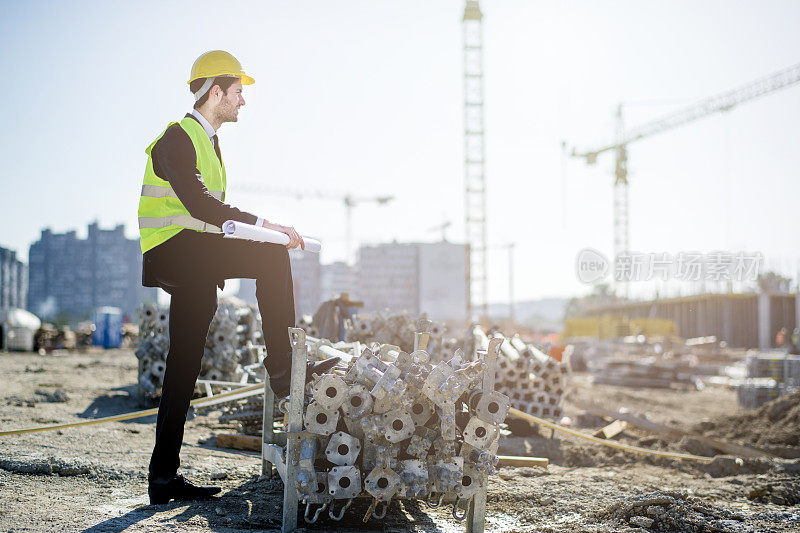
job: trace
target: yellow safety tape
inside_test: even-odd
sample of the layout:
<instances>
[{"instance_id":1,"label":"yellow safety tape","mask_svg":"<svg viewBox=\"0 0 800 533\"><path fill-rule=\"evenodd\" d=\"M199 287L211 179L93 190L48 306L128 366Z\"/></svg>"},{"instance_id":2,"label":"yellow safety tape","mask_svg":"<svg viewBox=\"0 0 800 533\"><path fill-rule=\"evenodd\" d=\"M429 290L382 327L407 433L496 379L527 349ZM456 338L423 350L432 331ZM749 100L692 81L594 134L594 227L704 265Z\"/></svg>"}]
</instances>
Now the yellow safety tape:
<instances>
[{"instance_id":1,"label":"yellow safety tape","mask_svg":"<svg viewBox=\"0 0 800 533\"><path fill-rule=\"evenodd\" d=\"M145 417L157 414L158 408L151 409L101 418L78 422L37 427L24 429L0 431L0 436L23 434L40 432L91 425L109 422L128 420L132 419ZM260 383L211 396L195 399L190 401L190 405L201 405L210 401L228 397L237 394L264 388L264 384Z\"/></svg>"},{"instance_id":2,"label":"yellow safety tape","mask_svg":"<svg viewBox=\"0 0 800 533\"><path fill-rule=\"evenodd\" d=\"M518 410L514 408L510 408L508 414L570 435L581 438L606 446L636 453L652 455L669 458L680 459L693 460L705 462L710 462L714 458L687 454L655 450L625 444L614 441L603 439L568 428Z\"/></svg>"},{"instance_id":3,"label":"yellow safety tape","mask_svg":"<svg viewBox=\"0 0 800 533\"><path fill-rule=\"evenodd\" d=\"M596 437L553 423L541 418L525 413L514 408L510 408L508 414L576 437L582 438L606 446L636 453L653 455L662 457L710 462L713 458L672 452L661 451L638 447ZM56 430L140 418L157 414L159 408L152 409L72 423L43 426L32 428L14 430L0 431L0 436L23 434ZM256 384L211 396L192 400L189 405L198 405L237 394L263 388L264 384Z\"/></svg>"}]
</instances>

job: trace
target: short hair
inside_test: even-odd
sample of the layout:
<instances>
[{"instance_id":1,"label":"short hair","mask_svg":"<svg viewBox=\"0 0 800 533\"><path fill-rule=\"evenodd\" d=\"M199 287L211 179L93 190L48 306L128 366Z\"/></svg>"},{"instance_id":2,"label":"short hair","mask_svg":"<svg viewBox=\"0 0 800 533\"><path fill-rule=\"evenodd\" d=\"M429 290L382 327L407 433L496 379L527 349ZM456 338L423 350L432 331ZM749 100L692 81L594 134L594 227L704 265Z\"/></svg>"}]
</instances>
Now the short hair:
<instances>
[{"instance_id":1,"label":"short hair","mask_svg":"<svg viewBox=\"0 0 800 533\"><path fill-rule=\"evenodd\" d=\"M208 91L198 100L194 104L194 109L199 109L207 100L213 86L218 85L225 94L233 83L239 79L238 77L228 76L220 76L215 78L215 79ZM199 78L192 81L189 86L191 94L195 94L200 89L205 82L207 78Z\"/></svg>"}]
</instances>

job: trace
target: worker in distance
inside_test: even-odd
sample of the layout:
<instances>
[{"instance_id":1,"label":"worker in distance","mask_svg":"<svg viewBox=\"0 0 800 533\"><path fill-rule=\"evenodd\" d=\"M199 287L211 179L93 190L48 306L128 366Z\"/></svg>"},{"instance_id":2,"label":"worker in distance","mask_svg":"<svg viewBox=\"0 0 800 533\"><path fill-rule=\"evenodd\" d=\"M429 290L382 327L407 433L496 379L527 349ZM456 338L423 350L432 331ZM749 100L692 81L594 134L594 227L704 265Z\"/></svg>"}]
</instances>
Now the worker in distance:
<instances>
[{"instance_id":1,"label":"worker in distance","mask_svg":"<svg viewBox=\"0 0 800 533\"><path fill-rule=\"evenodd\" d=\"M256 291L267 352L264 362L272 390L278 398L288 395L291 367L291 347L287 329L295 324L292 277L288 249L305 247L303 240L293 226L273 223L224 203L227 180L217 132L224 122L237 122L239 110L244 104L243 85L253 84L255 80L244 72L239 61L230 53L217 50L202 54L192 66L188 84L195 101L193 109L177 122L172 122L146 149L147 159L138 211L143 267L143 286L162 288L171 295L169 322L170 343L158 412L154 447L149 465L148 490L151 504L207 498L221 491L220 487L198 487L177 473L187 411L199 372L209 326L217 308L217 287L224 288L224 280L234 278L252 278L256 280ZM224 238L220 228L227 219L280 231L290 237L287 245ZM339 360L330 359L316 363L307 363L306 378L329 371Z\"/></svg>"}]
</instances>

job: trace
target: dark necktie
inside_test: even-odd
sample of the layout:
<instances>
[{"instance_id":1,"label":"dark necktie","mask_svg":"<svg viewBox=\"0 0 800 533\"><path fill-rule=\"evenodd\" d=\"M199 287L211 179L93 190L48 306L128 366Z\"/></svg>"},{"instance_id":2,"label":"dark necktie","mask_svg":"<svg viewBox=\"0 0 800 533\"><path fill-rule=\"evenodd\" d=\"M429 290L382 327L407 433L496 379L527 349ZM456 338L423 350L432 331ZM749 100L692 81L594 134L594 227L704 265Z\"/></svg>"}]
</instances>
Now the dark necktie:
<instances>
[{"instance_id":1,"label":"dark necktie","mask_svg":"<svg viewBox=\"0 0 800 533\"><path fill-rule=\"evenodd\" d=\"M212 138L212 143L219 160L220 160L221 163L221 152L220 152L218 136L215 134Z\"/></svg>"}]
</instances>

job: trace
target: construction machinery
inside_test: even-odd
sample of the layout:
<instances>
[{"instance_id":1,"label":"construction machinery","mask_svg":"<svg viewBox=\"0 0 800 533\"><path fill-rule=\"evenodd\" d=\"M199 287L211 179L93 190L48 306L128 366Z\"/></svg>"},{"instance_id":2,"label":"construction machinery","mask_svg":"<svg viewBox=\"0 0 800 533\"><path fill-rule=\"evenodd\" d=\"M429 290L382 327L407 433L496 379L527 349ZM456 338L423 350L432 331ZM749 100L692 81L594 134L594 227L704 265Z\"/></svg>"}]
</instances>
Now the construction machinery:
<instances>
[{"instance_id":1,"label":"construction machinery","mask_svg":"<svg viewBox=\"0 0 800 533\"><path fill-rule=\"evenodd\" d=\"M666 115L626 131L623 120L623 104L618 105L616 116L616 141L592 150L579 151L573 148L570 156L584 158L587 164L595 164L598 156L603 153L613 151L615 155L613 220L614 220L614 252L615 258L630 251L629 241L628 154L628 145L634 142L672 129L684 125L713 114L728 111L738 105L772 93L800 82L800 63L786 69L758 79L732 90L706 98L684 109ZM621 281L620 291L626 296L628 286Z\"/></svg>"}]
</instances>

